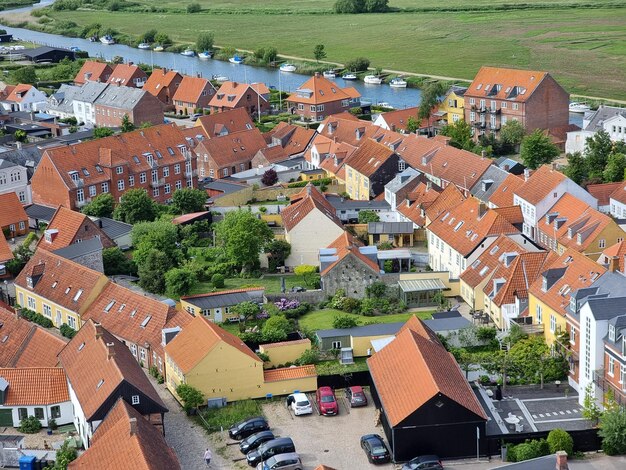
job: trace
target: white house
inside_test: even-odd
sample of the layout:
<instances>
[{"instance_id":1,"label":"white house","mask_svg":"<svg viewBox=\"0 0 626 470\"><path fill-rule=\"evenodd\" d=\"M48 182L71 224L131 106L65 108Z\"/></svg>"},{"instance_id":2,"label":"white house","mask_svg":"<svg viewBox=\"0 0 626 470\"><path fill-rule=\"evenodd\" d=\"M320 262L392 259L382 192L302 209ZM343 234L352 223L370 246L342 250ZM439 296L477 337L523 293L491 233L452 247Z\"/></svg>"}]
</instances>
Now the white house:
<instances>
[{"instance_id":1,"label":"white house","mask_svg":"<svg viewBox=\"0 0 626 470\"><path fill-rule=\"evenodd\" d=\"M595 111L586 113L583 122L583 129L576 131L568 132L565 148L566 153L584 152L587 138L593 137L599 131L603 130L608 133L612 141L622 141L626 142L626 108L622 108L610 106L601 106Z\"/></svg>"},{"instance_id":2,"label":"white house","mask_svg":"<svg viewBox=\"0 0 626 470\"><path fill-rule=\"evenodd\" d=\"M0 158L0 194L15 192L19 200L23 204L28 204L32 203L32 197L30 187L28 183L27 169L10 161Z\"/></svg>"},{"instance_id":3,"label":"white house","mask_svg":"<svg viewBox=\"0 0 626 470\"><path fill-rule=\"evenodd\" d=\"M626 183L624 183L614 191L610 196L610 215L618 219L626 219Z\"/></svg>"},{"instance_id":4,"label":"white house","mask_svg":"<svg viewBox=\"0 0 626 470\"><path fill-rule=\"evenodd\" d=\"M94 127L96 124L95 103L98 98L105 90L109 85L102 83L89 81L81 87L79 91L73 95L72 105L73 113L79 123L83 122L86 127Z\"/></svg>"},{"instance_id":5,"label":"white house","mask_svg":"<svg viewBox=\"0 0 626 470\"><path fill-rule=\"evenodd\" d=\"M46 94L40 91L31 85L19 84L9 93L6 99L1 102L2 107L5 111L9 112L24 111L28 112L33 111L46 111L48 102Z\"/></svg>"},{"instance_id":6,"label":"white house","mask_svg":"<svg viewBox=\"0 0 626 470\"><path fill-rule=\"evenodd\" d=\"M33 368L0 368L0 426L8 426L19 427L21 420L33 415L39 420L43 427L47 427L52 419L59 425L72 423L74 418L73 408L71 402L64 370L56 367L37 367Z\"/></svg>"}]
</instances>

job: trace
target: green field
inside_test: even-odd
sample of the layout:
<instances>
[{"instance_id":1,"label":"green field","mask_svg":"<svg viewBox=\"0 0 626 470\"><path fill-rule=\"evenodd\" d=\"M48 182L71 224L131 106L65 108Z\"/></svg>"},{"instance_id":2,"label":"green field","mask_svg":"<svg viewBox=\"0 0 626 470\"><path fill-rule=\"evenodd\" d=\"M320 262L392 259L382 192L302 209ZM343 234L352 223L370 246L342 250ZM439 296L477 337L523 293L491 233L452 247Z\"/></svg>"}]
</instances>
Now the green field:
<instances>
[{"instance_id":1,"label":"green field","mask_svg":"<svg viewBox=\"0 0 626 470\"><path fill-rule=\"evenodd\" d=\"M471 79L482 64L546 70L550 72L572 93L626 100L626 88L623 80L626 75L626 3L606 0L592 3L582 0L559 1L529 0L524 4L532 6L524 10L506 10L510 5L519 5L515 0L472 0L426 0L422 2L407 0L392 0L389 6L410 9L473 9L479 11L399 12L379 14L343 15L331 14L333 1L279 0L260 2L253 0L198 0L205 10L195 14L180 13L187 3L165 0L157 6L163 12L147 13L128 11L54 11L49 14L53 21L39 26L51 31L63 22L66 29L69 22L77 23L79 27L94 23L113 28L121 33L136 36L151 28L166 32L177 42L191 44L201 31L214 31L216 45L250 50L271 46L276 47L280 54L312 58L313 45L323 43L328 54L327 60L341 63L358 56L368 57L373 67L465 79ZM147 0L132 3L134 9L149 8Z\"/></svg>"}]
</instances>

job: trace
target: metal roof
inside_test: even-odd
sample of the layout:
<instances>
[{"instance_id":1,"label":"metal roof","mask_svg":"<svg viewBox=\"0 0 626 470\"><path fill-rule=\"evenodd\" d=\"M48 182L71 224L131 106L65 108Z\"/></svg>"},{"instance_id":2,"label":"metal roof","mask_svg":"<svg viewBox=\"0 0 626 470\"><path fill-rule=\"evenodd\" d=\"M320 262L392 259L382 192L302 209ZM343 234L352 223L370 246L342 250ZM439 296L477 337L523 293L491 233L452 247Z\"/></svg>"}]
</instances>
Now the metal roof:
<instances>
[{"instance_id":1,"label":"metal roof","mask_svg":"<svg viewBox=\"0 0 626 470\"><path fill-rule=\"evenodd\" d=\"M390 205L385 200L381 201L355 200L345 199L339 196L333 195L329 195L325 197L336 210L390 210Z\"/></svg>"},{"instance_id":2,"label":"metal roof","mask_svg":"<svg viewBox=\"0 0 626 470\"><path fill-rule=\"evenodd\" d=\"M412 255L409 249L393 249L391 250L381 250L377 252L377 257L379 260L398 259L411 259Z\"/></svg>"},{"instance_id":3,"label":"metal roof","mask_svg":"<svg viewBox=\"0 0 626 470\"><path fill-rule=\"evenodd\" d=\"M54 251L54 253L65 258L69 260L74 260L74 259L87 254L102 250L103 246L99 238L93 236L93 238L85 240L79 243L74 243L63 248Z\"/></svg>"},{"instance_id":4,"label":"metal roof","mask_svg":"<svg viewBox=\"0 0 626 470\"><path fill-rule=\"evenodd\" d=\"M413 226L413 222L368 222L368 232L371 234L410 234L414 232Z\"/></svg>"},{"instance_id":5,"label":"metal roof","mask_svg":"<svg viewBox=\"0 0 626 470\"><path fill-rule=\"evenodd\" d=\"M184 301L202 309L207 309L223 307L235 305L247 301L254 301L254 299L261 299L263 295L261 287L258 291L253 291L218 294L214 294L204 297L201 296L189 298L185 298Z\"/></svg>"},{"instance_id":6,"label":"metal roof","mask_svg":"<svg viewBox=\"0 0 626 470\"><path fill-rule=\"evenodd\" d=\"M435 332L444 331L457 330L467 328L471 326L471 322L466 318L459 316L459 317L424 320L423 321L429 328Z\"/></svg>"},{"instance_id":7,"label":"metal roof","mask_svg":"<svg viewBox=\"0 0 626 470\"><path fill-rule=\"evenodd\" d=\"M418 292L422 291L443 290L447 288L439 278L435 278L433 279L426 279L404 280L397 281L399 286L403 292Z\"/></svg>"},{"instance_id":8,"label":"metal roof","mask_svg":"<svg viewBox=\"0 0 626 470\"><path fill-rule=\"evenodd\" d=\"M361 326L352 328L319 330L315 333L320 339L325 338L344 336L362 337L369 336L374 336L395 335L406 322L395 322L393 323L384 323Z\"/></svg>"},{"instance_id":9,"label":"metal roof","mask_svg":"<svg viewBox=\"0 0 626 470\"><path fill-rule=\"evenodd\" d=\"M133 226L129 224L105 217L90 217L97 225L99 220L102 224L101 228L105 233L109 237L114 240L119 237L124 236L128 234L132 231Z\"/></svg>"},{"instance_id":10,"label":"metal roof","mask_svg":"<svg viewBox=\"0 0 626 470\"><path fill-rule=\"evenodd\" d=\"M56 208L46 206L38 204L33 204L25 208L25 211L30 219L36 219L41 222L49 222L52 218L56 211Z\"/></svg>"},{"instance_id":11,"label":"metal roof","mask_svg":"<svg viewBox=\"0 0 626 470\"><path fill-rule=\"evenodd\" d=\"M123 109L131 110L147 92L137 88L125 86L110 85L96 100L96 104Z\"/></svg>"},{"instance_id":12,"label":"metal roof","mask_svg":"<svg viewBox=\"0 0 626 470\"><path fill-rule=\"evenodd\" d=\"M473 196L482 201L487 201L496 191L509 174L508 172L492 164L474 185L470 190L470 192Z\"/></svg>"}]
</instances>

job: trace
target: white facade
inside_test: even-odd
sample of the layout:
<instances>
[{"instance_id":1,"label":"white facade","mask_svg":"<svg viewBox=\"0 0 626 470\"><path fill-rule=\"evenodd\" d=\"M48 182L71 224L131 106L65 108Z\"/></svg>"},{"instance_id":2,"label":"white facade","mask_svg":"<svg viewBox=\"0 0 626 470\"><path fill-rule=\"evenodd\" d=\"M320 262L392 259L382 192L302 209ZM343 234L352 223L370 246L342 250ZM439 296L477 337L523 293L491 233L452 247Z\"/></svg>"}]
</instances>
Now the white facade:
<instances>
[{"instance_id":1,"label":"white facade","mask_svg":"<svg viewBox=\"0 0 626 470\"><path fill-rule=\"evenodd\" d=\"M74 425L85 449L89 448L90 441L98 426L103 421L88 422L81 405L69 380L68 381L68 387L70 398L74 411Z\"/></svg>"},{"instance_id":2,"label":"white facade","mask_svg":"<svg viewBox=\"0 0 626 470\"><path fill-rule=\"evenodd\" d=\"M449 279L459 279L461 273L470 265L496 240L496 236L486 237L480 244L478 248L474 250L466 257L461 254L432 232L427 229L428 244L429 264L433 271L449 271Z\"/></svg>"},{"instance_id":3,"label":"white facade","mask_svg":"<svg viewBox=\"0 0 626 470\"><path fill-rule=\"evenodd\" d=\"M24 405L0 406L0 409L12 409L13 427L19 427L22 419L29 416L38 416L43 428L48 428L49 420L54 418L58 426L72 423L74 419L73 407L70 401L47 405Z\"/></svg>"},{"instance_id":4,"label":"white facade","mask_svg":"<svg viewBox=\"0 0 626 470\"><path fill-rule=\"evenodd\" d=\"M595 132L583 130L568 132L565 147L565 152L570 154L577 152L584 153L587 139L595 136Z\"/></svg>"},{"instance_id":5,"label":"white facade","mask_svg":"<svg viewBox=\"0 0 626 470\"><path fill-rule=\"evenodd\" d=\"M2 159L0 153L0 194L4 194L14 192L22 204L32 204L32 199L30 186L28 183L27 169L19 165L14 165L7 161Z\"/></svg>"},{"instance_id":6,"label":"white facade","mask_svg":"<svg viewBox=\"0 0 626 470\"><path fill-rule=\"evenodd\" d=\"M83 122L86 127L94 127L96 124L95 108L95 104L92 102L81 101L75 98L72 103L73 107L73 113L79 123Z\"/></svg>"},{"instance_id":7,"label":"white facade","mask_svg":"<svg viewBox=\"0 0 626 470\"><path fill-rule=\"evenodd\" d=\"M604 345L603 338L608 334L608 320L598 321L597 322L587 302L580 309L580 350L579 354L580 360L580 366L578 388L579 392L579 404L584 405L586 387L591 383L597 398L602 396L601 391L596 390L596 386L593 381L594 371L604 367Z\"/></svg>"},{"instance_id":8,"label":"white facade","mask_svg":"<svg viewBox=\"0 0 626 470\"><path fill-rule=\"evenodd\" d=\"M1 103L4 110L9 112L24 111L28 112L33 111L44 111L47 109L48 103L46 94L38 90L33 85L23 95L18 102L14 101L5 101Z\"/></svg>"},{"instance_id":9,"label":"white facade","mask_svg":"<svg viewBox=\"0 0 626 470\"><path fill-rule=\"evenodd\" d=\"M604 121L602 125L605 132L609 133L610 139L614 142L620 141L622 142L626 142L626 118L623 114L618 114Z\"/></svg>"},{"instance_id":10,"label":"white facade","mask_svg":"<svg viewBox=\"0 0 626 470\"><path fill-rule=\"evenodd\" d=\"M615 218L620 219L626 219L626 204L615 199L611 198L610 201L610 215Z\"/></svg>"},{"instance_id":11,"label":"white facade","mask_svg":"<svg viewBox=\"0 0 626 470\"><path fill-rule=\"evenodd\" d=\"M305 216L298 224L285 234L286 241L291 244L291 253L285 262L286 267L294 267L303 264L317 266L319 262L318 256L320 248L324 248L328 246L338 238L345 231L319 210L313 209L310 213Z\"/></svg>"}]
</instances>

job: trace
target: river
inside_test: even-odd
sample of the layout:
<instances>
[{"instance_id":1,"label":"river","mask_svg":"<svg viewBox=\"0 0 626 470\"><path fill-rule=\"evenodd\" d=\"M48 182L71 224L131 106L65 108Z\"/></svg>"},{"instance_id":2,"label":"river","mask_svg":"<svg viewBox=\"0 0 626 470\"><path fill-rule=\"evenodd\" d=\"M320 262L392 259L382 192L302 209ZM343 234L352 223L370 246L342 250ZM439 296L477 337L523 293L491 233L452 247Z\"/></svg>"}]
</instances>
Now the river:
<instances>
[{"instance_id":1,"label":"river","mask_svg":"<svg viewBox=\"0 0 626 470\"><path fill-rule=\"evenodd\" d=\"M0 26L16 38L54 47L77 47L89 53L90 57L96 57L109 60L116 56L123 57L126 62L143 63L156 67L172 69L188 75L199 75L208 78L215 76L227 76L230 80L246 83L261 82L287 92L292 92L299 88L310 76L293 73L285 73L272 68L238 65L218 60L203 61L195 57L185 57L178 53L158 52L142 50L119 44L105 45L99 42L91 42L85 39L65 37L60 35L39 32L26 29L4 26ZM402 89L392 88L388 85L371 85L358 81L348 81L338 78L334 80L341 87L351 86L357 89L364 99L374 103L387 103L397 109L401 109L418 105L421 99L420 89L410 88ZM52 4L55 0L45 0L33 6L7 11L8 12L24 12ZM570 123L582 126L582 115L570 113Z\"/></svg>"}]
</instances>

